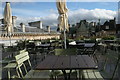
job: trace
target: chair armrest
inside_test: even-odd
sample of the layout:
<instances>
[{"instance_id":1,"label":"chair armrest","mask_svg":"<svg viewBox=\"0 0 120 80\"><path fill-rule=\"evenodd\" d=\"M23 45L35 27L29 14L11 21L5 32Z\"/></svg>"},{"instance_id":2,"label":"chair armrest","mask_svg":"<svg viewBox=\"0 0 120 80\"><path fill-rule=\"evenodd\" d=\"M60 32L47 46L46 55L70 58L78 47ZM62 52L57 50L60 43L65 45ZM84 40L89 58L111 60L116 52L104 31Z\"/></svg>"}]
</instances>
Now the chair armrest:
<instances>
[{"instance_id":1,"label":"chair armrest","mask_svg":"<svg viewBox=\"0 0 120 80\"><path fill-rule=\"evenodd\" d=\"M4 68L4 69L8 68L6 69L11 68L16 68L17 66L17 64L15 63L8 63Z\"/></svg>"}]
</instances>

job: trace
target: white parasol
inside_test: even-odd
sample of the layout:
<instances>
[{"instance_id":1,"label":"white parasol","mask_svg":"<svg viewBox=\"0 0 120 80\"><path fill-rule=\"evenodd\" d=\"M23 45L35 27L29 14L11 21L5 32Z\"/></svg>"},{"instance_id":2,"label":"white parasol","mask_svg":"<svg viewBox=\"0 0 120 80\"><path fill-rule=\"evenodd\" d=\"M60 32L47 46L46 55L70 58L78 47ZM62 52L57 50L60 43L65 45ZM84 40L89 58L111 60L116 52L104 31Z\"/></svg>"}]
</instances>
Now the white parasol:
<instances>
[{"instance_id":1,"label":"white parasol","mask_svg":"<svg viewBox=\"0 0 120 80\"><path fill-rule=\"evenodd\" d=\"M66 48L66 31L69 31L68 21L68 17L67 12L68 10L66 6L66 0L57 0L56 5L57 3L57 7L59 14L58 20L59 22L59 28L61 32L64 31L64 38L65 50Z\"/></svg>"}]
</instances>

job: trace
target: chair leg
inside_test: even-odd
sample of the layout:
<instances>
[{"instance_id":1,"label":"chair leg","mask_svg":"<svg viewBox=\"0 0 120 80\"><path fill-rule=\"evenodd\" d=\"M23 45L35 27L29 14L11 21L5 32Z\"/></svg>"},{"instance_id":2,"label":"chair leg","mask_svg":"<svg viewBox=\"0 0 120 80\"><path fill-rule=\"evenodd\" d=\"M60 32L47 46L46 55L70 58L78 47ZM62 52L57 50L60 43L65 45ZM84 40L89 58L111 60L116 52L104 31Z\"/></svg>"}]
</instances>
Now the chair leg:
<instances>
[{"instance_id":1,"label":"chair leg","mask_svg":"<svg viewBox=\"0 0 120 80\"><path fill-rule=\"evenodd\" d=\"M118 60L113 73L112 78L111 80L115 79L114 78L115 73L118 67L120 59L120 57L119 55Z\"/></svg>"},{"instance_id":2,"label":"chair leg","mask_svg":"<svg viewBox=\"0 0 120 80\"><path fill-rule=\"evenodd\" d=\"M8 67L8 79L10 80L10 69Z\"/></svg>"},{"instance_id":3,"label":"chair leg","mask_svg":"<svg viewBox=\"0 0 120 80\"><path fill-rule=\"evenodd\" d=\"M103 66L103 69L101 70L105 70L107 63L108 57L107 59L106 57L105 62Z\"/></svg>"},{"instance_id":4,"label":"chair leg","mask_svg":"<svg viewBox=\"0 0 120 80\"><path fill-rule=\"evenodd\" d=\"M23 63L24 68L26 73L27 73L27 70L25 64Z\"/></svg>"},{"instance_id":5,"label":"chair leg","mask_svg":"<svg viewBox=\"0 0 120 80\"><path fill-rule=\"evenodd\" d=\"M77 76L78 80L82 80L82 74L81 76L82 72L79 70L77 70Z\"/></svg>"},{"instance_id":6,"label":"chair leg","mask_svg":"<svg viewBox=\"0 0 120 80\"><path fill-rule=\"evenodd\" d=\"M20 78L20 75L17 68L16 67L16 71L19 78Z\"/></svg>"},{"instance_id":7,"label":"chair leg","mask_svg":"<svg viewBox=\"0 0 120 80\"><path fill-rule=\"evenodd\" d=\"M19 68L21 67L18 68L23 79L23 77L22 70Z\"/></svg>"}]
</instances>

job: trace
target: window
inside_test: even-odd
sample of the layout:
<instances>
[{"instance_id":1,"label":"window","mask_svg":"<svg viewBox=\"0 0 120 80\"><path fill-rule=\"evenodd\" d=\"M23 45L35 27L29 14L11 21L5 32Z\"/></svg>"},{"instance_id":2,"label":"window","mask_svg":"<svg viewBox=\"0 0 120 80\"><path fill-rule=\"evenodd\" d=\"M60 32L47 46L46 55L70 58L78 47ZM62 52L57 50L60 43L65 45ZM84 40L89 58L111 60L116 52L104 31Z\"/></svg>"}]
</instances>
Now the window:
<instances>
[{"instance_id":1,"label":"window","mask_svg":"<svg viewBox=\"0 0 120 80\"><path fill-rule=\"evenodd\" d=\"M109 29L109 25L108 27L107 25L105 29Z\"/></svg>"}]
</instances>

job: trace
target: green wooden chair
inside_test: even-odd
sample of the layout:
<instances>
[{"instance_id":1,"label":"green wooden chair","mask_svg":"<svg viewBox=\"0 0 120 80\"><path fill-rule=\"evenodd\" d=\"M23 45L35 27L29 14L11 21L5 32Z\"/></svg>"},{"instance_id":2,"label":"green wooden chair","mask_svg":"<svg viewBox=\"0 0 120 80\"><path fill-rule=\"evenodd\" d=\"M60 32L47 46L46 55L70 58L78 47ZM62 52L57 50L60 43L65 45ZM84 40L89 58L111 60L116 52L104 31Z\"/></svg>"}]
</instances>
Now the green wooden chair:
<instances>
[{"instance_id":1,"label":"green wooden chair","mask_svg":"<svg viewBox=\"0 0 120 80\"><path fill-rule=\"evenodd\" d=\"M50 72L48 71L34 70L33 71L32 66L30 62L28 52L24 52L15 56L16 63L10 63L6 66L3 68L8 69L8 76L9 80L11 78L16 78L14 77L13 77L9 74L11 73L10 70L11 69L15 68L17 72L17 77L20 78L27 79L32 78L30 79L34 78L32 79L36 78L41 79L46 79L44 80L51 78L49 76ZM26 68L29 66L31 70L30 71ZM26 74L24 76L23 71L25 71ZM27 66L25 63L26 61L28 64ZM24 69L25 70L20 69L23 67Z\"/></svg>"},{"instance_id":2,"label":"green wooden chair","mask_svg":"<svg viewBox=\"0 0 120 80\"><path fill-rule=\"evenodd\" d=\"M28 52L26 52L26 56L21 59L21 55L18 55L14 57L15 57L18 64L21 65L21 61L22 61L22 63L23 65L22 66L23 66L26 73L25 76L23 75L22 70L19 69L20 70L20 73L23 79L24 78L24 79L29 79L29 78L34 79L35 77L36 79L44 79L45 80L49 79L50 77L49 75L50 75L50 73L49 70L34 70L34 69L32 69L32 66L29 59L29 55L28 55ZM27 70L27 67L30 66L31 69L30 71ZM23 62L28 61L28 63L29 65L27 65ZM20 66L21 69L21 66ZM25 53L24 53L25 54ZM21 60L20 59L21 59ZM23 60L23 61L22 60Z\"/></svg>"}]
</instances>

